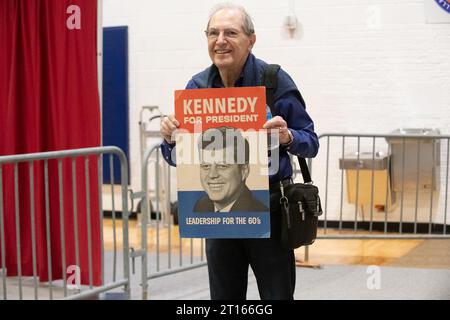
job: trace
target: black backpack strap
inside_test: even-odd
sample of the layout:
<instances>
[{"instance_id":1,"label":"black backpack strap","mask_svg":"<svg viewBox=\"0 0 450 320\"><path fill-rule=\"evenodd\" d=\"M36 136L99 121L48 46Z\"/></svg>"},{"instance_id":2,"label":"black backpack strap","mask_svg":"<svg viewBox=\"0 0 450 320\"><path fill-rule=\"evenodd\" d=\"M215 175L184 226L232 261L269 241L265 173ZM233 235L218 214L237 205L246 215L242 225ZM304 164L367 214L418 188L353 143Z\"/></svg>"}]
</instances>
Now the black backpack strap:
<instances>
[{"instance_id":1,"label":"black backpack strap","mask_svg":"<svg viewBox=\"0 0 450 320\"><path fill-rule=\"evenodd\" d=\"M262 85L266 87L266 102L270 109L273 117L276 115L275 104L275 91L277 88L278 83L278 79L277 75L280 68L280 66L276 64L269 64L265 69L262 78ZM308 183L312 182L309 170L305 159L301 157L297 156L301 171L304 183ZM305 103L302 101L303 105Z\"/></svg>"},{"instance_id":2,"label":"black backpack strap","mask_svg":"<svg viewBox=\"0 0 450 320\"><path fill-rule=\"evenodd\" d=\"M266 87L266 102L269 107L273 116L274 115L276 114L274 106L275 104L274 98L278 83L278 79L277 75L280 68L280 66L276 64L269 64L265 69L262 78L262 85Z\"/></svg>"}]
</instances>

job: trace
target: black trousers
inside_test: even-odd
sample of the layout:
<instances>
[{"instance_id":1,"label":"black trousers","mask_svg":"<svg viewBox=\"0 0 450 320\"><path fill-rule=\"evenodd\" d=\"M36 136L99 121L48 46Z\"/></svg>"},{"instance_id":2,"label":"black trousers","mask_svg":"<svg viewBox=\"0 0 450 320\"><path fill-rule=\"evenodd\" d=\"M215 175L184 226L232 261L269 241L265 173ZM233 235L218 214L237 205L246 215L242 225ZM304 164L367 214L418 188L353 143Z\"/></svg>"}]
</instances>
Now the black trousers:
<instances>
[{"instance_id":1,"label":"black trousers","mask_svg":"<svg viewBox=\"0 0 450 320\"><path fill-rule=\"evenodd\" d=\"M206 239L206 250L211 300L245 300L247 291L248 268L251 267L256 278L261 300L292 300L295 288L296 272L294 251L282 248L280 244L280 216L279 191L271 189L271 237L264 239Z\"/></svg>"}]
</instances>

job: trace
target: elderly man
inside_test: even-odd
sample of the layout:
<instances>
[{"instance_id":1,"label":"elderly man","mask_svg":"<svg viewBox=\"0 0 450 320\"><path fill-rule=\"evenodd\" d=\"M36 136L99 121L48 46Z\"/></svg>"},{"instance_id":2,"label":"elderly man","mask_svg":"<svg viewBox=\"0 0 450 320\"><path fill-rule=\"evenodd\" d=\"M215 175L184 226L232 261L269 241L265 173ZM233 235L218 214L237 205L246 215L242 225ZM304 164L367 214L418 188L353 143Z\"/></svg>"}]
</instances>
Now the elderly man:
<instances>
[{"instance_id":1,"label":"elderly man","mask_svg":"<svg viewBox=\"0 0 450 320\"><path fill-rule=\"evenodd\" d=\"M277 75L278 86L274 96L277 115L265 123L264 129L278 129L280 146L278 172L269 177L271 197L270 209L271 215L271 237L267 239L206 239L206 247L211 299L246 299L248 268L249 264L255 274L261 299L293 299L296 273L294 252L283 248L280 244L280 184L291 184L292 168L288 153L308 158L316 155L318 151L318 139L314 131L313 122L305 110L302 97L293 81L285 71L280 69ZM255 86L262 84L262 75L268 64L254 57L251 52L256 40L253 24L251 19L243 7L227 4L217 6L212 10L206 31L209 54L213 64L202 72L193 76L186 89ZM172 116L168 116L162 121L160 131L163 138L162 150L164 157L171 165L175 165L170 155L175 145L173 135L180 123Z\"/></svg>"}]
</instances>

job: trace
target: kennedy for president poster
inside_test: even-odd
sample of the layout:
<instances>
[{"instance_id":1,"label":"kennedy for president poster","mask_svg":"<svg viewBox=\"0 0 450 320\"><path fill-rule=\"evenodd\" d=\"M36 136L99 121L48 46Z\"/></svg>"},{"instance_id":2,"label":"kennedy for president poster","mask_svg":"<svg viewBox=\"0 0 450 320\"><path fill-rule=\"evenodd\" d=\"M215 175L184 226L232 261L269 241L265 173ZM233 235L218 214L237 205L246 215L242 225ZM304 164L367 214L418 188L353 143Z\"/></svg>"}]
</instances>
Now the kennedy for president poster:
<instances>
[{"instance_id":1,"label":"kennedy for president poster","mask_svg":"<svg viewBox=\"0 0 450 320\"><path fill-rule=\"evenodd\" d=\"M178 192L180 236L188 238L270 238L270 204L268 170L267 131L262 128L266 118L265 87L244 87L242 88L229 88L180 90L175 92L175 116L180 123L176 141L177 184Z\"/></svg>"}]
</instances>

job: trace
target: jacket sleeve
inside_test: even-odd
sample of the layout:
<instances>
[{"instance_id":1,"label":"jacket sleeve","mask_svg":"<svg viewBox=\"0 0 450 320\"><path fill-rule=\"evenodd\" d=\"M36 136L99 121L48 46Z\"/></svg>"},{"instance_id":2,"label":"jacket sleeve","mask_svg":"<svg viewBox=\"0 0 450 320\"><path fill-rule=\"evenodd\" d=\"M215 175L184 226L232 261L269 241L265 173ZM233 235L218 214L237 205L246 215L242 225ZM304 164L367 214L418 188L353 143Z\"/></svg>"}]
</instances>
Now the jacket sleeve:
<instances>
[{"instance_id":1,"label":"jacket sleeve","mask_svg":"<svg viewBox=\"0 0 450 320\"><path fill-rule=\"evenodd\" d=\"M315 157L318 153L319 145L318 137L314 131L314 125L313 121L307 112L299 91L287 73L280 69L279 76L279 84L281 84L281 88L284 88L275 99L275 107L278 113L287 123L288 127L293 135L293 142L287 147L287 151L294 155L309 158Z\"/></svg>"}]
</instances>

